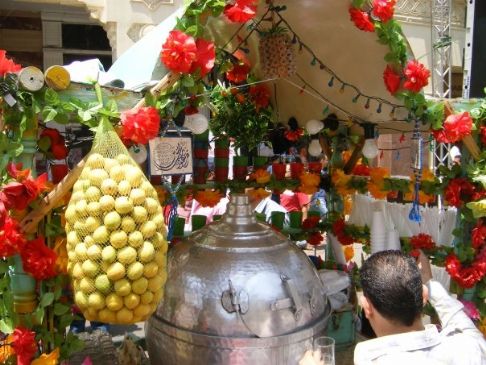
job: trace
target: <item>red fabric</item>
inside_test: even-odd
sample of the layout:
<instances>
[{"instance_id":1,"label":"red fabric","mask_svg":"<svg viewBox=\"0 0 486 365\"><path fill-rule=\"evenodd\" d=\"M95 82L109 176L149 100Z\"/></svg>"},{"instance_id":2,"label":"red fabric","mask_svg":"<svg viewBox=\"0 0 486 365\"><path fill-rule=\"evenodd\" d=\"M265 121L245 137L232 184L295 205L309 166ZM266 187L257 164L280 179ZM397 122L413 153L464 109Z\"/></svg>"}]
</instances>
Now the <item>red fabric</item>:
<instances>
[{"instance_id":1,"label":"red fabric","mask_svg":"<svg viewBox=\"0 0 486 365\"><path fill-rule=\"evenodd\" d=\"M304 194L300 192L296 192L291 195L283 194L280 195L280 204L289 212L297 211L301 211L303 207L309 204L310 200L307 194Z\"/></svg>"}]
</instances>

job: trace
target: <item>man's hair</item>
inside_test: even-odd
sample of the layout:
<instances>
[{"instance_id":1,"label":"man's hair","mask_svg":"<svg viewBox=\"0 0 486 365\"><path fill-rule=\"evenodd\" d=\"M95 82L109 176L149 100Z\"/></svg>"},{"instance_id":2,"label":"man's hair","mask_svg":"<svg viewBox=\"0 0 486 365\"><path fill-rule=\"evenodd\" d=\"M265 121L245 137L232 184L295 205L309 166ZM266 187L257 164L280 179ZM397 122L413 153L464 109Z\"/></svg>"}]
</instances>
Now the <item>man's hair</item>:
<instances>
[{"instance_id":1,"label":"man's hair","mask_svg":"<svg viewBox=\"0 0 486 365\"><path fill-rule=\"evenodd\" d=\"M406 326L411 326L416 318L421 314L423 307L422 286L422 282L419 270L413 258L398 251L389 250L376 253L369 257L364 263L360 271L360 277L364 295L381 315L387 319Z\"/></svg>"}]
</instances>

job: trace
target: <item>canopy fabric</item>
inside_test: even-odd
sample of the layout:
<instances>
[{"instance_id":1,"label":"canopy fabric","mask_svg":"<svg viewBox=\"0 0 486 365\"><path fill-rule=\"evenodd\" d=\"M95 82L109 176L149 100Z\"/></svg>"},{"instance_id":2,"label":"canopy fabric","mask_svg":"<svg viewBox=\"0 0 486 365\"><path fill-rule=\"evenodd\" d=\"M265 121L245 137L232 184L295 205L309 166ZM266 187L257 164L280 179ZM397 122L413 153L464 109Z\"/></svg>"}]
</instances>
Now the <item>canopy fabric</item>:
<instances>
[{"instance_id":1,"label":"canopy fabric","mask_svg":"<svg viewBox=\"0 0 486 365\"><path fill-rule=\"evenodd\" d=\"M383 80L383 72L387 65L384 58L389 51L387 47L379 43L376 33L364 32L356 28L349 18L349 2L341 0L276 0L274 5L284 5L288 8L280 14L294 31L299 40L294 46L297 69L297 74L291 78L267 81L274 95L273 102L279 121L285 122L293 115L302 126L310 119L322 119L324 109L328 106L331 112L336 112L341 120L352 120L359 123L370 122L379 124L380 133L399 133L413 130L413 124L404 122L408 112L400 101L394 97L386 90ZM182 6L168 18L133 46L117 60L109 71L107 77L113 79L122 79L128 89L135 89L162 78L167 71L160 63L159 56L161 46L176 23L176 17L181 16L184 10ZM239 43L248 36L243 47L250 51L248 55L252 62L254 74L262 78L258 49L259 37L257 32L248 35L249 30L246 25L238 31L240 24L231 24L223 17L216 18L210 17L206 28L208 38L213 38L219 47L225 46L225 50L232 52L238 48ZM305 49L299 51L299 42L308 46L315 55L317 60L333 71L337 78L319 66L319 62L314 65L312 54ZM267 9L265 0L260 0L258 20ZM262 22L260 28L270 27L272 22ZM346 86L342 90L342 84L338 79L354 87Z\"/></svg>"}]
</instances>

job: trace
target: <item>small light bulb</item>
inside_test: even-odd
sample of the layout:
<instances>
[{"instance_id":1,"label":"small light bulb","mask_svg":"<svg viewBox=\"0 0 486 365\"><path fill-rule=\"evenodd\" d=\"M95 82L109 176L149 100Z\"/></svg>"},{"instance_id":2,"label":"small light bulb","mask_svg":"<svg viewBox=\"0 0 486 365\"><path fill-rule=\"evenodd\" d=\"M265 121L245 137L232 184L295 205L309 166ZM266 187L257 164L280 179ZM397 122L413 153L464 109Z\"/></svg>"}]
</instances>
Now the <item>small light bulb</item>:
<instances>
[{"instance_id":1,"label":"small light bulb","mask_svg":"<svg viewBox=\"0 0 486 365\"><path fill-rule=\"evenodd\" d=\"M376 143L375 139L366 139L362 150L362 154L368 159L373 159L377 157L379 151L377 146Z\"/></svg>"},{"instance_id":2,"label":"small light bulb","mask_svg":"<svg viewBox=\"0 0 486 365\"><path fill-rule=\"evenodd\" d=\"M310 143L308 148L308 152L310 156L316 157L320 156L322 152L322 149L318 139L313 139Z\"/></svg>"},{"instance_id":3,"label":"small light bulb","mask_svg":"<svg viewBox=\"0 0 486 365\"><path fill-rule=\"evenodd\" d=\"M309 134L310 135L314 135L320 132L324 127L324 125L322 121L316 120L309 120L306 124L306 129Z\"/></svg>"}]
</instances>

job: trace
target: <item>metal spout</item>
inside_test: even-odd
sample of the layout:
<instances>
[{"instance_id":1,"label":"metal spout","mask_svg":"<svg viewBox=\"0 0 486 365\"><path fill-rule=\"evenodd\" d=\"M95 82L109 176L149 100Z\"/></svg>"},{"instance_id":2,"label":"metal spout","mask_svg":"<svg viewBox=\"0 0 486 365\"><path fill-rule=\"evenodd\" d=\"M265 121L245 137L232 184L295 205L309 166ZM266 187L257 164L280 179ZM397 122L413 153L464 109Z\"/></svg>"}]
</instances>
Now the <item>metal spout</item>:
<instances>
[{"instance_id":1,"label":"metal spout","mask_svg":"<svg viewBox=\"0 0 486 365\"><path fill-rule=\"evenodd\" d=\"M257 222L251 206L249 202L249 197L245 194L233 194L230 196L230 200L228 204L227 210L222 219L225 223L243 225L254 224Z\"/></svg>"}]
</instances>

